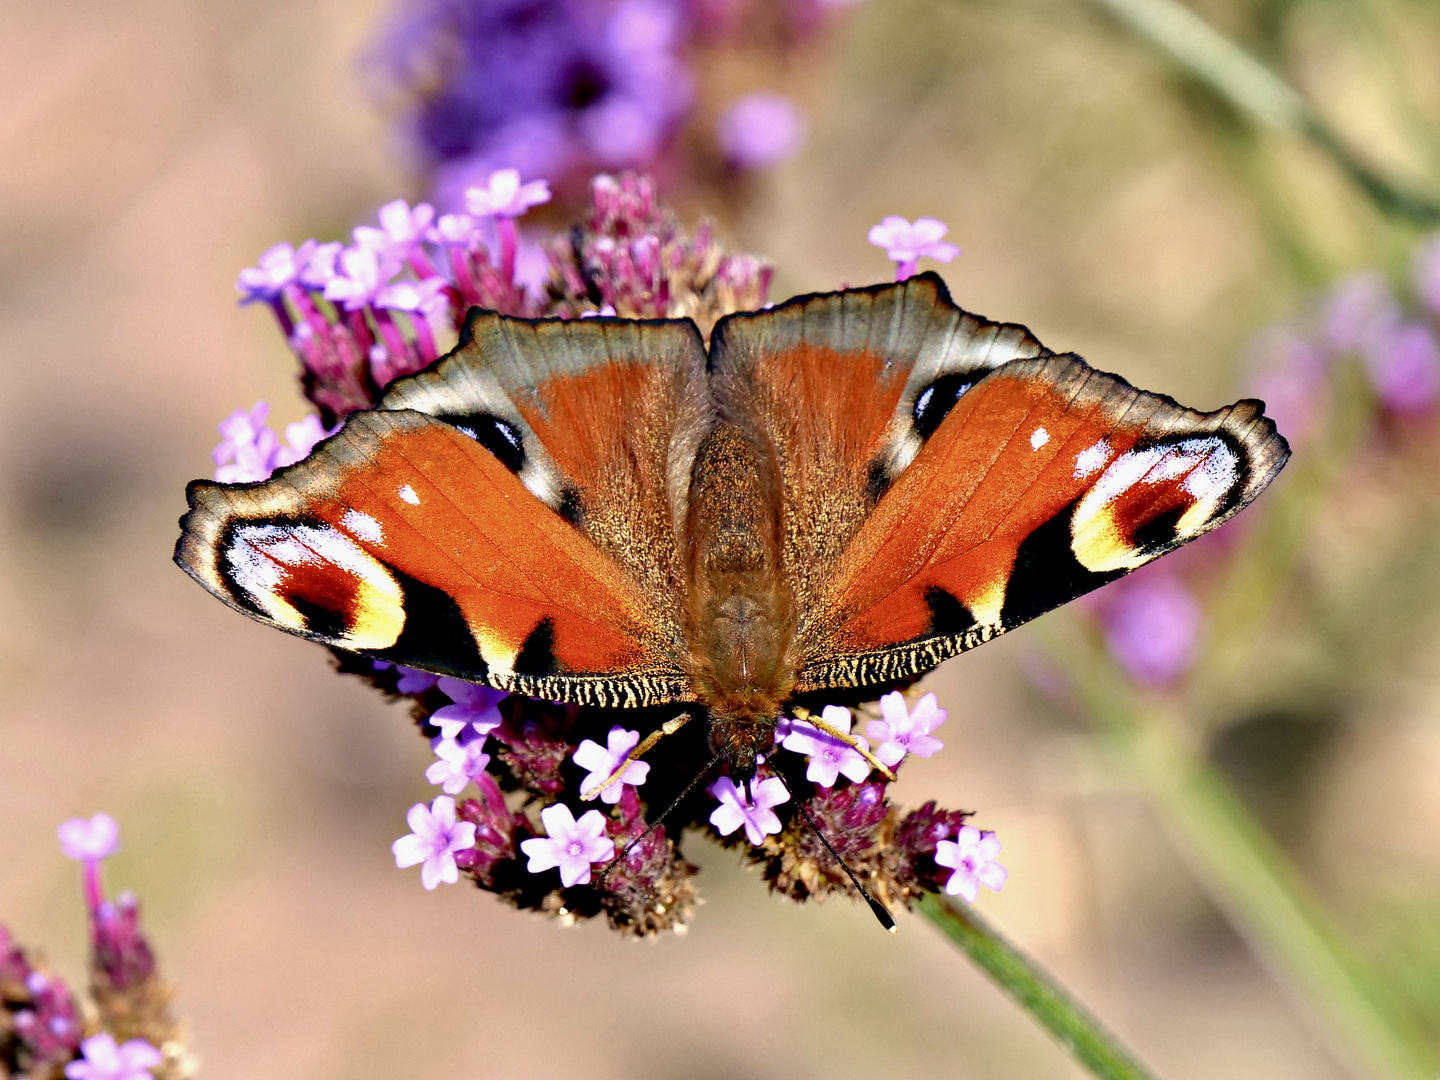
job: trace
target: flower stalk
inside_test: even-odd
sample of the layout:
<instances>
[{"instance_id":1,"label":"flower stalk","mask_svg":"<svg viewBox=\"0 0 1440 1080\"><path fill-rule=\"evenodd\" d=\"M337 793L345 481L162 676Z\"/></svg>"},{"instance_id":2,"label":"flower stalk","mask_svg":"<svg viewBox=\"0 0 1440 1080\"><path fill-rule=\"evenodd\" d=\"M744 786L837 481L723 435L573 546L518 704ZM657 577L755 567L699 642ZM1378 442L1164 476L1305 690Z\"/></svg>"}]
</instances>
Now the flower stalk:
<instances>
[{"instance_id":1,"label":"flower stalk","mask_svg":"<svg viewBox=\"0 0 1440 1080\"><path fill-rule=\"evenodd\" d=\"M1075 1058L1101 1080L1155 1080L1155 1075L1144 1067L1101 1023L1068 995L1041 968L1012 945L970 906L959 907L934 894L927 894L919 899L914 908L956 944L1023 1008L1045 1027Z\"/></svg>"}]
</instances>

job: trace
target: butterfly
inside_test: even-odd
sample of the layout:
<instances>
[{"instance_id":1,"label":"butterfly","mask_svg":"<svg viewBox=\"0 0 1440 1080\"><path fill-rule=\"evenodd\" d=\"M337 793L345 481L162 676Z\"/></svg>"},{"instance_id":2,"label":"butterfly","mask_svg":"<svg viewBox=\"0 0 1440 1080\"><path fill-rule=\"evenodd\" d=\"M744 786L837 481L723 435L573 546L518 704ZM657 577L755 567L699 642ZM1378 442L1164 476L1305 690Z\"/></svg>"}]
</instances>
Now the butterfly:
<instances>
[{"instance_id":1,"label":"butterfly","mask_svg":"<svg viewBox=\"0 0 1440 1080\"><path fill-rule=\"evenodd\" d=\"M175 561L213 595L256 620L343 651L543 699L608 708L678 703L708 719L710 748L744 779L773 744L777 719L801 701L895 686L1206 534L1254 500L1283 467L1290 450L1256 400L1202 414L1044 347L1024 326L991 322L958 309L935 274L898 283L808 296L720 320L707 343L691 320L520 319L472 309L456 349L426 370L391 384L377 408L354 413L304 460L257 484L191 483Z\"/></svg>"}]
</instances>

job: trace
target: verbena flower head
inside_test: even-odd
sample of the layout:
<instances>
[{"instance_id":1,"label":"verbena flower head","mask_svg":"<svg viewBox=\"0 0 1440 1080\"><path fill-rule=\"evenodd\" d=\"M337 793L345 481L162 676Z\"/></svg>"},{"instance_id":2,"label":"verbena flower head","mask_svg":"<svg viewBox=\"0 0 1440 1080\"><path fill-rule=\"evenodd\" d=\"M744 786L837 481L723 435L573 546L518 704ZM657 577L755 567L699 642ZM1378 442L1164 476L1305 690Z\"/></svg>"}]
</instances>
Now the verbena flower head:
<instances>
[{"instance_id":1,"label":"verbena flower head","mask_svg":"<svg viewBox=\"0 0 1440 1080\"><path fill-rule=\"evenodd\" d=\"M447 794L437 797L428 807L424 803L414 804L406 816L411 833L395 841L391 848L398 868L406 868L421 864L421 878L424 889L433 890L441 883L454 884L460 879L455 854L474 845L476 830L475 824L457 820L455 800Z\"/></svg>"},{"instance_id":2,"label":"verbena flower head","mask_svg":"<svg viewBox=\"0 0 1440 1080\"><path fill-rule=\"evenodd\" d=\"M809 824L811 820L882 903L902 905L941 888L950 875L934 858L939 842L954 838L966 815L927 804L906 816L889 804L886 782L854 748L800 721L786 721L777 733L783 745L742 789L729 776L712 777L675 802L713 757L699 721L662 740L577 817L583 794L607 780L641 738L675 717L665 710L608 710L535 700L338 651L336 665L405 702L436 756L425 773L445 794L410 808L410 833L392 845L398 867L419 866L426 889L465 877L517 907L571 920L603 914L623 934L649 935L684 926L694 906L696 869L681 854L678 842L687 829L705 830L759 867L771 888L797 900L855 894L853 885ZM305 395L319 409L289 441L312 444L351 410L374 407L389 382L438 357L441 331L455 332L475 304L520 317L692 317L706 334L723 315L764 306L772 268L757 256L727 252L708 223L684 230L658 198L653 180L636 174L597 176L585 218L536 247L505 213L533 206L541 192L498 166L477 177L468 213L433 216L398 200L381 208L378 227L363 226L351 248L311 243L309 261L271 305L300 364ZM943 713L930 695L909 710L898 696L863 715L887 760L935 752ZM217 462L248 461L257 480L288 453L267 426L264 406L231 417ZM849 710L832 706L821 710L822 720L848 733L855 722ZM548 278L537 288L527 251L548 259ZM355 258L363 258L362 289L345 284L323 295L341 276L354 281ZM637 26L658 31L635 7ZM675 803L662 828L650 824ZM122 923L127 910L121 901L113 911Z\"/></svg>"},{"instance_id":3,"label":"verbena flower head","mask_svg":"<svg viewBox=\"0 0 1440 1080\"><path fill-rule=\"evenodd\" d=\"M934 861L941 866L952 868L953 872L944 888L949 895L959 895L968 902L974 902L978 894L978 886L982 884L994 891L1000 891L1007 878L1007 871L995 861L1001 851L1001 845L993 833L983 833L974 826L967 825L960 828L955 840L942 840L936 846Z\"/></svg>"},{"instance_id":4,"label":"verbena flower head","mask_svg":"<svg viewBox=\"0 0 1440 1080\"><path fill-rule=\"evenodd\" d=\"M81 1045L83 1059L68 1064L63 1071L68 1080L153 1080L153 1070L164 1062L163 1055L145 1039L131 1039L119 1045L113 1036L107 1032L86 1039Z\"/></svg>"},{"instance_id":5,"label":"verbena flower head","mask_svg":"<svg viewBox=\"0 0 1440 1080\"><path fill-rule=\"evenodd\" d=\"M842 773L855 784L864 781L871 771L871 765L860 752L850 745L801 720L790 720L788 732L780 743L785 749L809 757L806 779L825 788L833 787ZM825 705L820 718L830 726L848 734L853 723L850 709ZM869 748L864 737L857 737L859 742Z\"/></svg>"},{"instance_id":6,"label":"verbena flower head","mask_svg":"<svg viewBox=\"0 0 1440 1080\"><path fill-rule=\"evenodd\" d=\"M572 757L574 763L589 772L580 785L583 793L608 781L628 755L640 742L640 734L615 724L608 733L605 747L590 739L582 740ZM647 779L650 766L644 761L635 761L628 764L615 780L600 793L599 797L603 802L613 805L619 802L625 786L639 787Z\"/></svg>"},{"instance_id":7,"label":"verbena flower head","mask_svg":"<svg viewBox=\"0 0 1440 1080\"><path fill-rule=\"evenodd\" d=\"M528 872L535 874L558 868L563 886L567 888L590 882L592 864L606 862L615 855L615 843L606 836L607 818L597 810L589 810L577 820L567 806L558 803L545 808L540 814L546 835L525 840L520 845L528 860Z\"/></svg>"},{"instance_id":8,"label":"verbena flower head","mask_svg":"<svg viewBox=\"0 0 1440 1080\"><path fill-rule=\"evenodd\" d=\"M953 261L960 253L960 248L942 239L948 233L948 226L939 220L927 217L916 219L913 223L901 216L887 216L869 230L868 239L871 244L885 249L888 257L896 263L896 281L906 280L917 271L919 258L927 258L946 263Z\"/></svg>"}]
</instances>

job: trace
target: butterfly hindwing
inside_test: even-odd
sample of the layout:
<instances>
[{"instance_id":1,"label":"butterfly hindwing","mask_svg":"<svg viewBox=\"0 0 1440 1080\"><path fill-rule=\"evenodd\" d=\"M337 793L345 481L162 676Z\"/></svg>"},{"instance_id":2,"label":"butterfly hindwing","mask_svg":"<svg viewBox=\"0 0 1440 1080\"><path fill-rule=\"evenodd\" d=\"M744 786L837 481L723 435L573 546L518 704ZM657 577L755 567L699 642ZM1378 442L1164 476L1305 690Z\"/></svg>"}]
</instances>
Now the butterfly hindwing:
<instances>
[{"instance_id":1,"label":"butterfly hindwing","mask_svg":"<svg viewBox=\"0 0 1440 1080\"><path fill-rule=\"evenodd\" d=\"M1047 356L1010 363L990 373L960 400L878 504L835 568L799 689L876 684L913 675L1083 594L1213 529L1255 498L1284 464L1289 449L1256 402L1244 401L1210 414L1199 413L1094 370L1075 356Z\"/></svg>"},{"instance_id":2,"label":"butterfly hindwing","mask_svg":"<svg viewBox=\"0 0 1440 1080\"><path fill-rule=\"evenodd\" d=\"M374 657L554 699L590 704L633 705L686 698L690 692L676 661L683 651L677 620L676 545L670 507L678 502L669 479L710 421L698 335L688 323L651 324L642 335L632 323L594 320L565 324L502 319L487 313L472 317L460 347L432 370L394 385L379 411L352 414L342 431L304 461L260 485L195 484L176 560L211 592L251 615L283 629Z\"/></svg>"}]
</instances>

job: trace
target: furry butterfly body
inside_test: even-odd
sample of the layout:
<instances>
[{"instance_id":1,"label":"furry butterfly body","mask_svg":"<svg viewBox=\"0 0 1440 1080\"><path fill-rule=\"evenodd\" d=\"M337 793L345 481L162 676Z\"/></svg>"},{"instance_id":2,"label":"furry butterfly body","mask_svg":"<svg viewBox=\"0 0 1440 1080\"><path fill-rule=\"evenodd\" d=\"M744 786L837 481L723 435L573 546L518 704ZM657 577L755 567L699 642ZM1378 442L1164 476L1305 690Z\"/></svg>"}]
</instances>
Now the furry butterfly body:
<instances>
[{"instance_id":1,"label":"furry butterfly body","mask_svg":"<svg viewBox=\"0 0 1440 1080\"><path fill-rule=\"evenodd\" d=\"M307 459L256 485L192 484L175 560L210 592L253 618L336 648L537 697L598 707L683 703L709 717L711 746L743 777L773 742L775 722L789 703L893 686L1204 534L1252 501L1284 465L1289 449L1253 400L1200 414L1045 348L1022 326L987 322L955 308L935 275L902 283L807 297L720 321L707 345L690 321L522 320L473 311L456 350L426 371L393 384L377 409L355 414Z\"/></svg>"}]
</instances>

